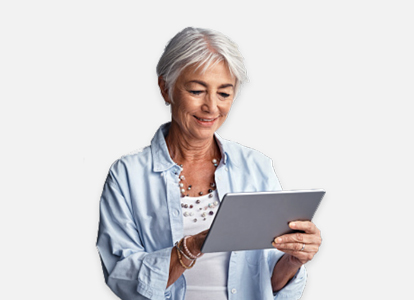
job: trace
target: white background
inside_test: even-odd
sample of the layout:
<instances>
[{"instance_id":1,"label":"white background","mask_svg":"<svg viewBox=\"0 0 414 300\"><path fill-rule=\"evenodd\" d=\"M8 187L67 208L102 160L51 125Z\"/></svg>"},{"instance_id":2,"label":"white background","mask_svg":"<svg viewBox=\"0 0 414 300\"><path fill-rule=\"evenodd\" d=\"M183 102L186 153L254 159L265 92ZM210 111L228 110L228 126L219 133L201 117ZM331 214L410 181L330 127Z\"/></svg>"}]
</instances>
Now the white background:
<instances>
[{"instance_id":1,"label":"white background","mask_svg":"<svg viewBox=\"0 0 414 300\"><path fill-rule=\"evenodd\" d=\"M413 113L414 47L414 10L411 1L253 1L152 1L82 1L2 1L0 5L0 55L1 205L0 212L1 248L1 299L117 299L105 285L95 244L98 224L98 206L104 180L111 163L123 154L148 145L158 126L169 120L169 109L165 107L158 90L155 67L165 45L171 37L186 26L206 27L222 31L237 43L245 58L250 80L234 104L229 118L219 132L223 137L257 149L273 159L275 168L284 189L325 188L327 193L314 220L322 231L323 243L319 253L307 266L309 277L303 299L407 299L411 293L413 237L410 219L413 209Z\"/></svg>"}]
</instances>

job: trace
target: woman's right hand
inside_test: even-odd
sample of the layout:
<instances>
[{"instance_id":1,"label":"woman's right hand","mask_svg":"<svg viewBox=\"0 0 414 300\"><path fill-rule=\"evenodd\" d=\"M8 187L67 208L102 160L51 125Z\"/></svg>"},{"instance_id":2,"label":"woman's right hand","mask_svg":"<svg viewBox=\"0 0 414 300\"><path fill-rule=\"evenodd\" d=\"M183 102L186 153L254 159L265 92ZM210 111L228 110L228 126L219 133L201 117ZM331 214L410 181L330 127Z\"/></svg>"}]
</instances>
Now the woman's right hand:
<instances>
[{"instance_id":1,"label":"woman's right hand","mask_svg":"<svg viewBox=\"0 0 414 300\"><path fill-rule=\"evenodd\" d=\"M196 256L197 255L201 252L201 248L203 244L209 230L210 229L207 229L195 235L191 236L188 237L186 241L186 245L189 250L191 253L192 254Z\"/></svg>"},{"instance_id":2,"label":"woman's right hand","mask_svg":"<svg viewBox=\"0 0 414 300\"><path fill-rule=\"evenodd\" d=\"M171 253L171 260L169 272L169 276L167 284L167 288L177 280L182 274L186 269L179 261L178 254L174 246ZM198 256L201 252L201 248L209 230L206 230L192 236L188 236L186 240L186 245L188 249L194 256ZM182 262L189 267L191 265L192 261L184 257L181 257Z\"/></svg>"}]
</instances>

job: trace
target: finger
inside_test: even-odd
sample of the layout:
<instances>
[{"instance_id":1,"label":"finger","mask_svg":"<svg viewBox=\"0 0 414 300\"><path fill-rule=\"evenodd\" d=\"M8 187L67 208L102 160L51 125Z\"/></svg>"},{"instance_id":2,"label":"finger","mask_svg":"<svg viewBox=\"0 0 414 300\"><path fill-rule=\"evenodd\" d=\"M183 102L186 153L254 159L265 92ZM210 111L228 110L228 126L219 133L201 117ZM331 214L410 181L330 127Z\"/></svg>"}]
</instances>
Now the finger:
<instances>
[{"instance_id":1,"label":"finger","mask_svg":"<svg viewBox=\"0 0 414 300\"><path fill-rule=\"evenodd\" d=\"M285 243L298 243L313 244L320 245L321 243L321 237L317 235L313 234L309 234L297 232L295 233L288 234L278 237L274 238L274 242L278 244Z\"/></svg>"},{"instance_id":2,"label":"finger","mask_svg":"<svg viewBox=\"0 0 414 300\"><path fill-rule=\"evenodd\" d=\"M311 234L319 234L320 236L320 232L319 230L314 223L313 223L309 221L294 221L289 223L289 226L291 229L303 231L306 233Z\"/></svg>"},{"instance_id":3,"label":"finger","mask_svg":"<svg viewBox=\"0 0 414 300\"><path fill-rule=\"evenodd\" d=\"M287 252L307 252L314 253L318 252L319 248L317 245L300 243L287 243L279 244L273 243L273 246L279 250L286 253ZM302 247L305 246L304 248Z\"/></svg>"}]
</instances>

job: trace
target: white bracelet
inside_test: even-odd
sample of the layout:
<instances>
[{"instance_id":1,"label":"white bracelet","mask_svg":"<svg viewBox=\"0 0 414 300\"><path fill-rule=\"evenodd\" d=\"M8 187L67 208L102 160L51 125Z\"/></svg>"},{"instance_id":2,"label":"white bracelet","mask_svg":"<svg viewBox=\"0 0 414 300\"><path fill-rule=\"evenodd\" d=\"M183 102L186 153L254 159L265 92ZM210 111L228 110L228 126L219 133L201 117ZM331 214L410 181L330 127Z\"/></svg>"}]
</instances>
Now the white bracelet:
<instances>
[{"instance_id":1,"label":"white bracelet","mask_svg":"<svg viewBox=\"0 0 414 300\"><path fill-rule=\"evenodd\" d=\"M180 247L179 244L179 242L176 242L175 246L178 250L186 259L191 261L195 261L197 259L195 259L188 257Z\"/></svg>"},{"instance_id":2,"label":"white bracelet","mask_svg":"<svg viewBox=\"0 0 414 300\"><path fill-rule=\"evenodd\" d=\"M184 249L189 257L195 259L196 259L202 255L202 254L200 251L197 255L193 255L189 250L186 245L186 239L190 236L185 236L183 240L183 245Z\"/></svg>"}]
</instances>

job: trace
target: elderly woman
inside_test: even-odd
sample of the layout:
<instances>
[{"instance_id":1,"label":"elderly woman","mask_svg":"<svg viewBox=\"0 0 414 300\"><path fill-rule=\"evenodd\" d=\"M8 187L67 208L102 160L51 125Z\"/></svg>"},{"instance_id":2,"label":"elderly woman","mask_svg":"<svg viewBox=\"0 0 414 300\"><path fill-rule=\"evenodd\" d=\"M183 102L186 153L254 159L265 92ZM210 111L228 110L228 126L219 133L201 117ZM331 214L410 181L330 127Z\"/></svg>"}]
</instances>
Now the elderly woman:
<instances>
[{"instance_id":1,"label":"elderly woman","mask_svg":"<svg viewBox=\"0 0 414 300\"><path fill-rule=\"evenodd\" d=\"M161 126L155 134L150 146L135 154L124 156L112 165L105 183L100 204L100 223L97 245L101 258L106 284L122 299L283 299L299 299L305 286L306 272L303 265L314 257L321 243L320 232L312 222L292 222L289 227L303 232L277 237L273 243L274 249L201 254L200 249L223 196L229 192L277 191L281 189L270 159L257 151L223 139L215 133L227 118L236 95L246 76L242 57L235 44L221 33L204 29L186 28L175 36L166 47L157 67L159 88L166 105L171 105L171 122Z\"/></svg>"}]
</instances>

